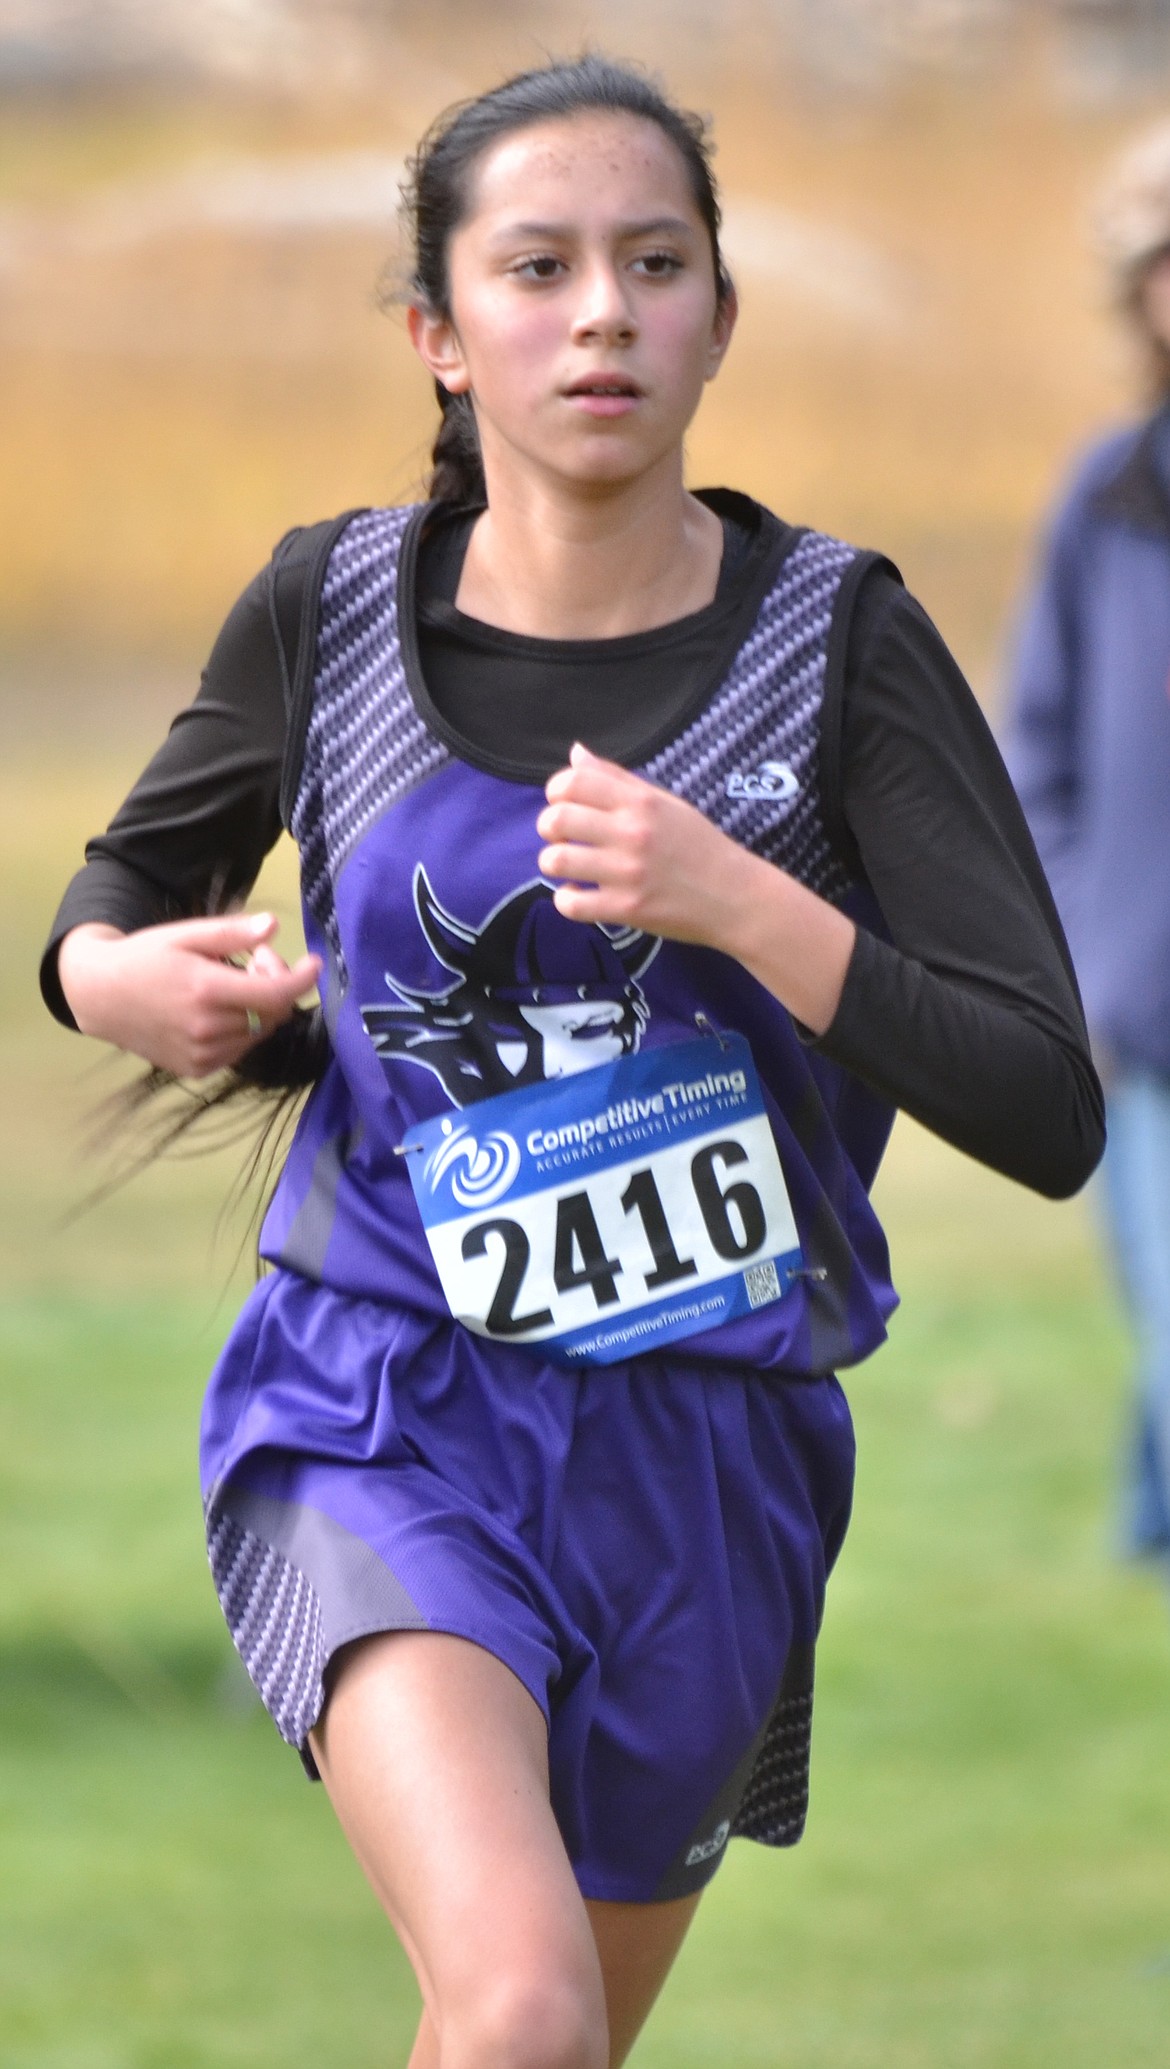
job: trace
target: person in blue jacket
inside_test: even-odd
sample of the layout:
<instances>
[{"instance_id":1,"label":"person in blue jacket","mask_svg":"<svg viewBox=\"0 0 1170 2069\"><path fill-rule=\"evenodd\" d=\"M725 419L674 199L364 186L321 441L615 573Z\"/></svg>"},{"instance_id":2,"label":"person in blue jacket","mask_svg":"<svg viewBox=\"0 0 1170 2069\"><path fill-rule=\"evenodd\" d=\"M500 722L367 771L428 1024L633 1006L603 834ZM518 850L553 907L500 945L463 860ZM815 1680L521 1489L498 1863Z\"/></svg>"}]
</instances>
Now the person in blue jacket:
<instances>
[{"instance_id":1,"label":"person in blue jacket","mask_svg":"<svg viewBox=\"0 0 1170 2069\"><path fill-rule=\"evenodd\" d=\"M1076 467L1054 517L1024 622L1015 665L1008 759L1066 929L1107 1099L1108 1142L1104 1194L1116 1266L1135 1328L1138 1352L1132 1438L1123 1491L1122 1539L1128 1553L1170 1561L1170 125L1145 135L1117 162L1103 198L1098 227L1114 295L1143 352L1152 405L1140 421L1097 441Z\"/></svg>"}]
</instances>

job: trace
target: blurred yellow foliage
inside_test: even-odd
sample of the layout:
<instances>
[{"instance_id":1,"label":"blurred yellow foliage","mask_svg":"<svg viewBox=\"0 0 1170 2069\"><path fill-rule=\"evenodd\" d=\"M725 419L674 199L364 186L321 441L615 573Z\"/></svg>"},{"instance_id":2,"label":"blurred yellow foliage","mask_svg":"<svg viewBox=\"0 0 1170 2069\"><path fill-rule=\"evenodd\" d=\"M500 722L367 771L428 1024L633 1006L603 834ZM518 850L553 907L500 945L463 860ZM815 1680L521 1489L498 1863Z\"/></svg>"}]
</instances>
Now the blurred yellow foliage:
<instances>
[{"instance_id":1,"label":"blurred yellow foliage","mask_svg":"<svg viewBox=\"0 0 1170 2069\"><path fill-rule=\"evenodd\" d=\"M416 494L431 433L432 404L398 318L378 312L374 289L393 242L388 171L422 126L424 85L447 53L414 15L410 91L276 99L152 95L25 105L0 141L0 386L4 464L0 472L0 644L11 653L120 654L191 670L230 601L287 526L354 504ZM744 298L740 337L692 433L692 478L747 487L781 510L891 552L979 680L985 681L1034 525L1069 449L1101 418L1130 406L1121 361L1109 343L1083 238L1088 191L1129 119L1043 94L1027 62L963 81L931 75L883 98L835 101L795 88L759 62L761 15L747 10L753 36L730 37L707 69L686 40L670 80L682 98L713 104L731 251ZM486 34L466 57L472 87L535 54ZM314 182L339 202L311 220Z\"/></svg>"}]
</instances>

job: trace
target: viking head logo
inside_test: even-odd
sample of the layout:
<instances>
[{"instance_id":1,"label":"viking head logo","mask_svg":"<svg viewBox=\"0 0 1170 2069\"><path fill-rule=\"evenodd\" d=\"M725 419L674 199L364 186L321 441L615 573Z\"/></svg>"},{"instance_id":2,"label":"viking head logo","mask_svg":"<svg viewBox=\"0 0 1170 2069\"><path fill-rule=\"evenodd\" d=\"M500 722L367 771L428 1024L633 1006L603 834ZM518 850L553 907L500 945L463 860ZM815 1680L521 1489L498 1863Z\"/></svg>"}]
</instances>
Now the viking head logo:
<instances>
[{"instance_id":1,"label":"viking head logo","mask_svg":"<svg viewBox=\"0 0 1170 2069\"><path fill-rule=\"evenodd\" d=\"M455 981L439 994L417 990L385 975L394 1003L363 1006L361 1018L380 1056L411 1060L434 1072L457 1107L516 1088L568 1075L637 1050L649 1013L638 979L660 947L660 938L634 929L610 929L567 920L555 908L552 888L543 880L532 881L497 905L479 930L448 912L437 899L421 863L414 874L414 904L422 932L436 959L454 973Z\"/></svg>"}]
</instances>

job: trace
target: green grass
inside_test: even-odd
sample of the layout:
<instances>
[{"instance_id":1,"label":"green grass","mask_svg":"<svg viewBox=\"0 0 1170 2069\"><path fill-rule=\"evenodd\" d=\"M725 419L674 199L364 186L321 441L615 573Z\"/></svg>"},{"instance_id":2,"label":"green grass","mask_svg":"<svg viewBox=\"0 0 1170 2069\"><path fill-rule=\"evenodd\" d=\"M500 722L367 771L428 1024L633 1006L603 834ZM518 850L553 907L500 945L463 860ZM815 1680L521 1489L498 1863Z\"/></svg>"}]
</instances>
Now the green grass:
<instances>
[{"instance_id":1,"label":"green grass","mask_svg":"<svg viewBox=\"0 0 1170 2069\"><path fill-rule=\"evenodd\" d=\"M1165 1874L1170 1646L1160 1588L1110 1560L1104 1514L1121 1344L1076 1215L1063 1214L1063 1242L1044 1234L1044 1211L907 1134L888 1181L890 1219L904 1222L906 1304L890 1347L851 1383L862 1453L856 1521L832 1591L820 1667L812 1816L805 1844L788 1857L735 1845L637 2056L644 2069L716 2064L883 2069L1046 2069L1163 2062L1170 2003L1170 1905ZM219 1623L203 1561L192 1448L200 1389L219 1325L193 1295L137 1301L40 1293L13 1296L2 1319L5 1384L0 1419L0 1565L9 1577L0 1619L0 2058L19 2069L179 2069L302 2061L348 2069L404 2060L416 2001L408 1972L332 1825L328 1807L247 1697ZM939 1207L951 1193L954 1271L939 1265ZM1020 1229L1036 1220L1034 1253L1021 1252Z\"/></svg>"},{"instance_id":2,"label":"green grass","mask_svg":"<svg viewBox=\"0 0 1170 2069\"><path fill-rule=\"evenodd\" d=\"M849 1381L861 1448L856 1518L832 1588L820 1659L810 1830L791 1856L734 1844L635 2058L646 2069L1099 2069L1164 2062L1170 2009L1169 1763L1170 1621L1157 1577L1113 1562L1108 1515L1126 1353L1083 1203L1048 1207L901 1126L879 1189L905 1299L887 1349ZM0 778L0 913L10 950L0 968L0 1877L0 2060L6 2069L386 2068L405 2060L417 2002L409 1971L330 1818L240 1681L206 1574L194 1467L202 1383L248 1275L239 1226L211 1238L231 1161L158 1170L75 1223L61 1216L98 1173L77 1160L77 1123L100 1085L77 1042L42 1021L30 979L69 847L118 794L144 743L127 735L124 764L44 777L30 747ZM262 894L288 906L288 875L278 867Z\"/></svg>"}]
</instances>

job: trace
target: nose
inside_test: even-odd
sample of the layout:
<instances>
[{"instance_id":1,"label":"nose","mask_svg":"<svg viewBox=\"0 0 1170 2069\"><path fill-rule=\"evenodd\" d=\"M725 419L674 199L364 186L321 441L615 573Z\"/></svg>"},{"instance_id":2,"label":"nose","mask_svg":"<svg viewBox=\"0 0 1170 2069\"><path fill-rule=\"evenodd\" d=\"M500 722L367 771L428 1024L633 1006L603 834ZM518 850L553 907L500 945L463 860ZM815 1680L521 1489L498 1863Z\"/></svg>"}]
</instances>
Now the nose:
<instances>
[{"instance_id":1,"label":"nose","mask_svg":"<svg viewBox=\"0 0 1170 2069\"><path fill-rule=\"evenodd\" d=\"M582 343L599 342L627 345L636 338L638 326L620 273L612 261L599 259L582 274L580 293L572 327L574 341Z\"/></svg>"}]
</instances>

